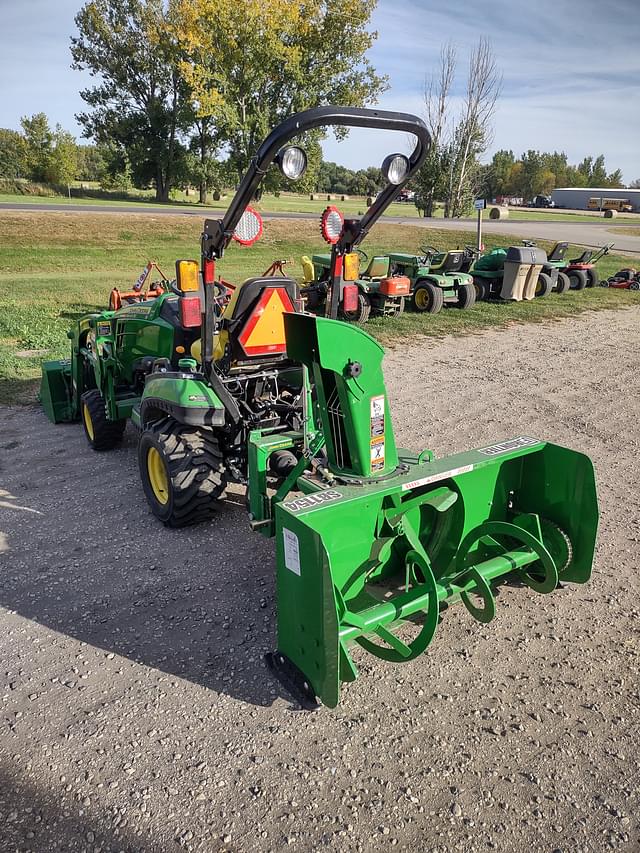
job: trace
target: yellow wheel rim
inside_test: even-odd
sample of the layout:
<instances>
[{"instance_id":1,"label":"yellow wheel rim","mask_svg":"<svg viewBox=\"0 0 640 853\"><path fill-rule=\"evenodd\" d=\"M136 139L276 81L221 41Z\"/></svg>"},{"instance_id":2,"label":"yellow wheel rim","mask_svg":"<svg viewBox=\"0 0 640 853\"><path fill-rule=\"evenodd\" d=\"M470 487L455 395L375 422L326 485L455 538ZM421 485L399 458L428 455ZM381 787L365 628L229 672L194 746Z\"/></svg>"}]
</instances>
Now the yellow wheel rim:
<instances>
[{"instance_id":1,"label":"yellow wheel rim","mask_svg":"<svg viewBox=\"0 0 640 853\"><path fill-rule=\"evenodd\" d=\"M154 447L150 447L147 454L147 469L150 483L154 496L159 503L163 505L167 505L169 498L169 481L166 468L162 457L159 451Z\"/></svg>"},{"instance_id":2,"label":"yellow wheel rim","mask_svg":"<svg viewBox=\"0 0 640 853\"><path fill-rule=\"evenodd\" d=\"M417 290L414 296L414 300L417 307L423 309L428 307L428 302L429 300L427 291L425 288L421 288Z\"/></svg>"},{"instance_id":3,"label":"yellow wheel rim","mask_svg":"<svg viewBox=\"0 0 640 853\"><path fill-rule=\"evenodd\" d=\"M95 440L94 439L94 430L91 418L91 415L89 410L87 404L83 402L82 407L82 415L85 428L88 436L91 441Z\"/></svg>"}]
</instances>

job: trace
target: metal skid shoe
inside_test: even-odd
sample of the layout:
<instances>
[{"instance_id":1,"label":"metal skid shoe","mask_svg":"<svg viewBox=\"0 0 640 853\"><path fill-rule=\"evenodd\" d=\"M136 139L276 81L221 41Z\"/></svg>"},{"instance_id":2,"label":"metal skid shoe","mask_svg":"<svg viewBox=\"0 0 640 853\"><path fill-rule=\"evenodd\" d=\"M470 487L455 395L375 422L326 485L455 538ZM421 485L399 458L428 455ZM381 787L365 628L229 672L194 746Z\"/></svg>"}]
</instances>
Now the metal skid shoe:
<instances>
[{"instance_id":1,"label":"metal skid shoe","mask_svg":"<svg viewBox=\"0 0 640 853\"><path fill-rule=\"evenodd\" d=\"M381 372L381 349L359 329L326 319L292 315L285 317L288 353L308 367L314 392L317 423L322 425L331 483L308 471L298 478L295 490L303 496L278 498L272 505L277 560L278 650L268 661L282 682L306 708L319 701L333 708L339 703L341 683L355 680L359 672L351 654L354 644L384 661L400 664L414 660L427 649L448 606L460 601L475 620L486 624L496 616L496 587L515 577L541 595L554 591L560 581L583 583L590 578L598 519L597 497L592 463L586 455L524 435L439 460L395 448ZM349 368L357 355L362 368L356 377Z\"/></svg>"}]
</instances>

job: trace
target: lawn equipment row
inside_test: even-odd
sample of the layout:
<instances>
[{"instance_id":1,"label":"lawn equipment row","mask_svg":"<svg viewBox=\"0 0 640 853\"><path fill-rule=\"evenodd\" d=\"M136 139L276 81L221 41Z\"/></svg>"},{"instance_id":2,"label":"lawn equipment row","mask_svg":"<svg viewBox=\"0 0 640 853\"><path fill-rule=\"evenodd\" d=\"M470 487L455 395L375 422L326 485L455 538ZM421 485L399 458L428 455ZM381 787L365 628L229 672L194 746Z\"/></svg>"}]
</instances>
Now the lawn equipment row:
<instances>
[{"instance_id":1,"label":"lawn equipment row","mask_svg":"<svg viewBox=\"0 0 640 853\"><path fill-rule=\"evenodd\" d=\"M524 433L509 438L493 437L477 449L437 459L432 452L397 448L382 370L383 348L360 328L335 319L350 310L359 273L357 248L379 216L420 167L431 143L424 123L413 115L375 110L323 107L296 114L274 129L260 146L224 217L205 220L200 260L177 260L175 281L165 282L161 293L81 317L70 330L71 358L43 364L41 398L46 413L53 422L82 420L90 447L103 452L118 445L129 418L139 430L138 458L141 483L151 511L165 526L180 527L214 518L229 482L245 486L250 529L275 541L277 616L277 646L266 662L303 707L337 706L342 685L358 676L355 647L394 665L410 662L427 650L449 606L460 601L472 619L484 624L494 619L498 587L515 582L540 594L552 593L560 583L585 583L590 577L599 518L593 467L587 456ZM261 235L261 222L248 205L274 160L291 180L303 174L305 153L289 140L327 125L371 127L415 136L412 155L392 154L382 164L388 185L361 218L322 224L333 238L324 302L326 317L303 311L309 300L294 279L279 274L249 278L234 288L216 278L216 268L232 238L250 246Z\"/></svg>"}]
</instances>

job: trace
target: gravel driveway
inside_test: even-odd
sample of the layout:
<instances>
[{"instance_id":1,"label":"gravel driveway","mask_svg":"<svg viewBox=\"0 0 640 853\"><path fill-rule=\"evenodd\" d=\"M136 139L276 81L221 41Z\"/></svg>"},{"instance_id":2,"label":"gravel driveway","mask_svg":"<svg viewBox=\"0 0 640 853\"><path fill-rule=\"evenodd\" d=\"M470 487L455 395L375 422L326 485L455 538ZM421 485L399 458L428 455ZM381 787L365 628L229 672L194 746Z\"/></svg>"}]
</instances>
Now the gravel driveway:
<instances>
[{"instance_id":1,"label":"gravel driveway","mask_svg":"<svg viewBox=\"0 0 640 853\"><path fill-rule=\"evenodd\" d=\"M239 495L224 505L216 523L185 531L166 531L150 516L139 486L133 433L128 431L122 448L105 455L90 452L78 425L52 427L38 409L0 409L0 851L277 851L453 851L638 851L640 847L640 603L640 499L639 308L544 325L519 325L470 337L415 343L389 352L384 366L400 445L445 454L525 432L586 451L597 465L602 518L593 582L544 597L512 587L501 593L496 620L487 627L473 621L463 607L448 612L432 646L424 657L399 667L360 654L361 679L344 689L341 708L311 714L297 710L266 670L261 656L275 644L273 544L250 532Z\"/></svg>"}]
</instances>

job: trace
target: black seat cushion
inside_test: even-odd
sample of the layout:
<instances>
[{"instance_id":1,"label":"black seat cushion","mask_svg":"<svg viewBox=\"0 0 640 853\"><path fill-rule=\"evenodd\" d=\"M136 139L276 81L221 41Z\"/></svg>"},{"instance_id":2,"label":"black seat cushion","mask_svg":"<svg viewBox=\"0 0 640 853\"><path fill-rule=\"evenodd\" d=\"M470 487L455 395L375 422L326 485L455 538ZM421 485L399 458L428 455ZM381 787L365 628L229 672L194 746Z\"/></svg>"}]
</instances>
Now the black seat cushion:
<instances>
[{"instance_id":1,"label":"black seat cushion","mask_svg":"<svg viewBox=\"0 0 640 853\"><path fill-rule=\"evenodd\" d=\"M568 242L557 242L548 256L548 261L556 261L563 260L568 249Z\"/></svg>"}]
</instances>

